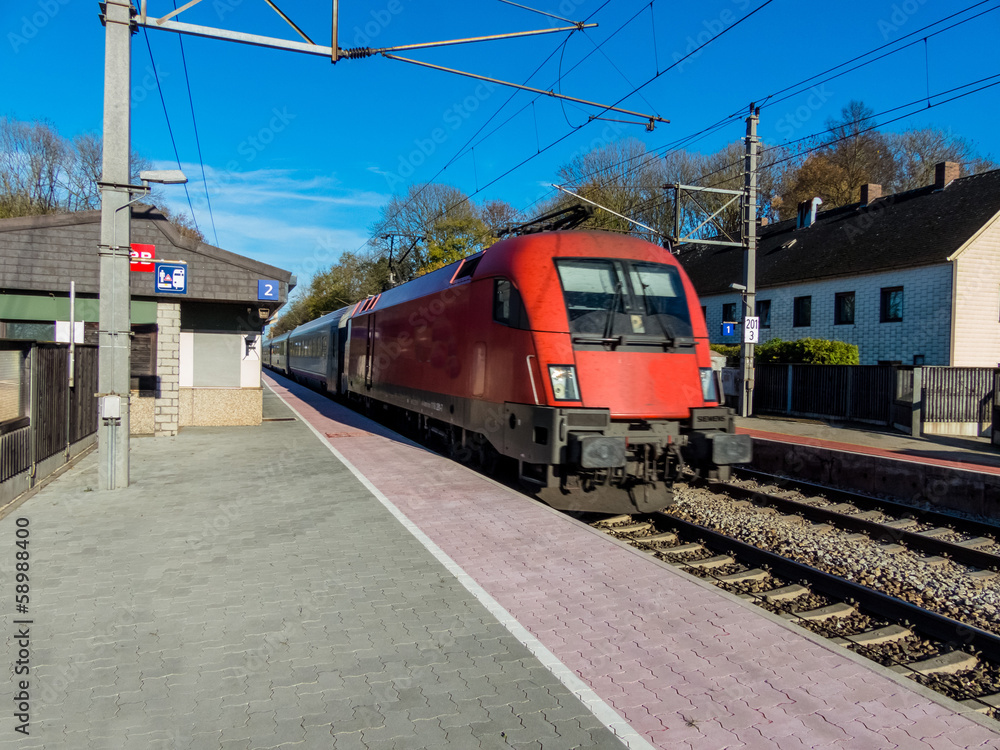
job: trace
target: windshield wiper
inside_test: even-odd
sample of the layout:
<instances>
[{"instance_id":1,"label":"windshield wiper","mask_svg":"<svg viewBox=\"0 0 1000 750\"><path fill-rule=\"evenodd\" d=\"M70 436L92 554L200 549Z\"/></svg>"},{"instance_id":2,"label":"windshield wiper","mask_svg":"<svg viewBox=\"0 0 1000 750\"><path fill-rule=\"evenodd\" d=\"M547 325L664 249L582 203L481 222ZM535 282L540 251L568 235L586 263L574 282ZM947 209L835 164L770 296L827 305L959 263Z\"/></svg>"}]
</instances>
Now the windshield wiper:
<instances>
[{"instance_id":1,"label":"windshield wiper","mask_svg":"<svg viewBox=\"0 0 1000 750\"><path fill-rule=\"evenodd\" d=\"M623 290L622 283L619 279L615 286L615 291L609 306L607 313L603 338L610 339L612 333L614 321L614 315L619 305L622 298L622 292Z\"/></svg>"}]
</instances>

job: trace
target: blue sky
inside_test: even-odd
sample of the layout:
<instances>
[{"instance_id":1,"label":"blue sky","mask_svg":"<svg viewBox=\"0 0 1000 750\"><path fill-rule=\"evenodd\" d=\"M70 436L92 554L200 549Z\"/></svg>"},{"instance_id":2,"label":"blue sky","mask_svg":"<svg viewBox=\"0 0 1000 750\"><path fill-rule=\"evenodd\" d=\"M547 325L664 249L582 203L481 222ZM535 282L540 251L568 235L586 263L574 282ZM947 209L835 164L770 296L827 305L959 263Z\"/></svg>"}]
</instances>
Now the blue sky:
<instances>
[{"instance_id":1,"label":"blue sky","mask_svg":"<svg viewBox=\"0 0 1000 750\"><path fill-rule=\"evenodd\" d=\"M295 272L301 281L364 244L381 205L412 183L437 179L483 199L503 199L524 210L548 195L558 167L575 155L614 138L637 137L651 149L665 147L804 79L976 4L974 0L872 0L823 4L773 0L743 23L735 23L766 0L709 0L697 3L638 0L527 0L523 5L600 26L580 32L399 53L404 56L610 104L625 97L620 106L670 119L649 133L640 125L588 120L597 110L379 57L331 63L322 58L185 36L186 75L176 33L140 30L133 38L132 148L161 167L177 167L160 93L161 88L197 222L211 243ZM0 7L0 72L5 80L0 113L23 120L46 119L67 137L102 128L104 35L96 3L79 0L28 0ZM815 133L851 99L862 99L878 113L1000 72L1000 9L926 39L904 50L762 110L760 132L766 142L777 143ZM457 4L434 0L341 0L340 47L386 46L559 26L562 22L493 0ZM1000 86L933 108L916 112L888 129L934 125L972 140L981 152L1000 159ZM294 31L260 0L204 0L178 18L189 23L297 39ZM330 7L327 3L277 0L279 7L319 44L330 44ZM739 119L689 146L708 153L742 137L746 126ZM164 188L170 208L190 213L183 187ZM209 215L187 84L188 80L212 209ZM633 92L699 44L710 41L702 51ZM173 0L147 0L151 17L173 10ZM1000 5L993 0L957 16L950 24Z\"/></svg>"}]
</instances>

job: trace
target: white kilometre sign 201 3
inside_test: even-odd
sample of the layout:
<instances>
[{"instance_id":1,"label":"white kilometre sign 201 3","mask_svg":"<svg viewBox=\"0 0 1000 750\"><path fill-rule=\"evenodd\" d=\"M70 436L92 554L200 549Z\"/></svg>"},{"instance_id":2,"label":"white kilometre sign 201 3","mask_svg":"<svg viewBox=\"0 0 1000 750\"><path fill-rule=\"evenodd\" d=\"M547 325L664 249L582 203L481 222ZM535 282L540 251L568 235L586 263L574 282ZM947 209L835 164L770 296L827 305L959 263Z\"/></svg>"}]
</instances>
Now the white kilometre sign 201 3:
<instances>
[{"instance_id":1,"label":"white kilometre sign 201 3","mask_svg":"<svg viewBox=\"0 0 1000 750\"><path fill-rule=\"evenodd\" d=\"M759 317L746 317L744 320L744 335L743 339L744 343L757 343L759 334Z\"/></svg>"}]
</instances>

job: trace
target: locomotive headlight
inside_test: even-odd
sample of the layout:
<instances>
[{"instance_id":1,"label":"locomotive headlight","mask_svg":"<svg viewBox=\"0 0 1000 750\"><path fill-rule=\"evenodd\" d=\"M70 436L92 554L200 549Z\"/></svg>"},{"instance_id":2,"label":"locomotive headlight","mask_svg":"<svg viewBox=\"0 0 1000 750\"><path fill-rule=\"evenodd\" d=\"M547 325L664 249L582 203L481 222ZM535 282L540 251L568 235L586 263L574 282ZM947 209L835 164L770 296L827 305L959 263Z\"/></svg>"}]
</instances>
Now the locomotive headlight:
<instances>
[{"instance_id":1,"label":"locomotive headlight","mask_svg":"<svg viewBox=\"0 0 1000 750\"><path fill-rule=\"evenodd\" d=\"M713 368L699 368L703 397L706 402L713 401L717 402L719 401Z\"/></svg>"},{"instance_id":2,"label":"locomotive headlight","mask_svg":"<svg viewBox=\"0 0 1000 750\"><path fill-rule=\"evenodd\" d=\"M550 379L555 400L580 400L580 394L574 365L549 365Z\"/></svg>"}]
</instances>

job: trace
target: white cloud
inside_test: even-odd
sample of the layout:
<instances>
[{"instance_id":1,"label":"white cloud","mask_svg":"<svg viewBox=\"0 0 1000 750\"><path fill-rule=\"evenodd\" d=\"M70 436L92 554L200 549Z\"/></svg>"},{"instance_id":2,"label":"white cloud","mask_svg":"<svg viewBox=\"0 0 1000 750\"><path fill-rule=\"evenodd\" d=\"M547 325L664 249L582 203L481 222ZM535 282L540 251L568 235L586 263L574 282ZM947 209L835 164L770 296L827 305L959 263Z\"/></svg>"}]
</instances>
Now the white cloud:
<instances>
[{"instance_id":1,"label":"white cloud","mask_svg":"<svg viewBox=\"0 0 1000 750\"><path fill-rule=\"evenodd\" d=\"M331 266L343 251L357 251L370 238L366 228L377 218L378 208L388 200L388 196L370 191L352 190L343 186L335 176L302 174L299 170L270 169L227 173L209 167L205 170L212 210L210 215L199 164L181 164L189 180L187 188L199 227L208 241L225 249L291 271L303 284L317 271ZM166 186L159 191L172 212L191 214L183 188ZM176 168L176 164L157 164L159 168Z\"/></svg>"}]
</instances>

